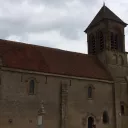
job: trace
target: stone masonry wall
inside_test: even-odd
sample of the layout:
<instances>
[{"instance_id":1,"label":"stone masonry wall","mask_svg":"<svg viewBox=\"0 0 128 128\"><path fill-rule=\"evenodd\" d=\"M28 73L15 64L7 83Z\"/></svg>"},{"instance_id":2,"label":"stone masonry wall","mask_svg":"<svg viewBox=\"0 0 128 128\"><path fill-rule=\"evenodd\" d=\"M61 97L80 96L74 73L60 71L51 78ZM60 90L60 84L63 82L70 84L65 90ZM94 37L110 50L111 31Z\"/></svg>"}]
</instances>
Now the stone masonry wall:
<instances>
[{"instance_id":1,"label":"stone masonry wall","mask_svg":"<svg viewBox=\"0 0 128 128\"><path fill-rule=\"evenodd\" d=\"M94 118L96 126L99 128L107 128L105 127L113 128L114 124L113 123L114 118L113 107L112 84L103 82L99 82L95 80L82 80L78 79L66 78L51 76L47 76L32 73L32 74L22 72L22 73L18 72L6 71L1 71L0 95L0 128L29 128L29 127L33 128L37 128L37 119L38 111L40 107L40 104L43 99L44 103L44 108L46 112L43 118L43 127L48 128L52 127L53 128L61 128L59 127L68 128L83 127L87 128L88 117L91 116ZM36 91L35 95L28 95L28 84L30 79L34 79L36 82ZM102 115L104 110L108 110L109 120L109 124L103 124L102 119ZM92 99L87 99L87 89L90 85L93 89L93 95Z\"/></svg>"}]
</instances>

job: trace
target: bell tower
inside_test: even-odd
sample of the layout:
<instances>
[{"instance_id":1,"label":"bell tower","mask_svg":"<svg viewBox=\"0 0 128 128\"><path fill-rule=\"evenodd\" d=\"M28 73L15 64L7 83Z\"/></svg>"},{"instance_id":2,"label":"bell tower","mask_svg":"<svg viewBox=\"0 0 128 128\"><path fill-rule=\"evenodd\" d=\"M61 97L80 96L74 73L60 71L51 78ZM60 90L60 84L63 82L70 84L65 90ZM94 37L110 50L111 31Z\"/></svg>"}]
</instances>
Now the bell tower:
<instances>
[{"instance_id":1,"label":"bell tower","mask_svg":"<svg viewBox=\"0 0 128 128\"><path fill-rule=\"evenodd\" d=\"M124 22L117 16L107 7L106 8L105 3L102 8L99 11L92 21L89 25L84 32L87 33L88 52L88 54L92 54L95 55L100 53L106 50L114 51L119 52L125 52L125 47L124 32L124 28L128 25Z\"/></svg>"}]
</instances>

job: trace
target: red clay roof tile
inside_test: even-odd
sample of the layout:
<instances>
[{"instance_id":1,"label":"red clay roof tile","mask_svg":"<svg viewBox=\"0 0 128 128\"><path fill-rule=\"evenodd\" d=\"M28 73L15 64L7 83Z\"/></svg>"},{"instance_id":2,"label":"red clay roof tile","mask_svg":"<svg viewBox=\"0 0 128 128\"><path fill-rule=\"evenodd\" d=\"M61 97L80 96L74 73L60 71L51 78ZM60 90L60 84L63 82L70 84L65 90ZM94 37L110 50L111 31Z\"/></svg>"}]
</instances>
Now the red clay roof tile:
<instances>
[{"instance_id":1,"label":"red clay roof tile","mask_svg":"<svg viewBox=\"0 0 128 128\"><path fill-rule=\"evenodd\" d=\"M111 76L109 74L100 62L96 57L96 56L78 53L72 52L51 48L41 46L33 45L17 42L10 41L6 40L0 40L0 55L2 59L3 63L3 66L11 68L16 68L20 69L36 71L41 72L56 74L72 76L81 77L94 78L107 80L111 80Z\"/></svg>"}]
</instances>

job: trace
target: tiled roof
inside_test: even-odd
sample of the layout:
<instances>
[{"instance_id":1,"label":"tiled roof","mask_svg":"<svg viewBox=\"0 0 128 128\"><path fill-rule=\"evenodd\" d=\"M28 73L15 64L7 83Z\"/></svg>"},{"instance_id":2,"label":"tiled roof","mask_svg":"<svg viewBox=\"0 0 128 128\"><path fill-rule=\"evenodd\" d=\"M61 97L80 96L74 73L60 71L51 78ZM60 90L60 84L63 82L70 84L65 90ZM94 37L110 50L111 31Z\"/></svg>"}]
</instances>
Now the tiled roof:
<instances>
[{"instance_id":1,"label":"tiled roof","mask_svg":"<svg viewBox=\"0 0 128 128\"><path fill-rule=\"evenodd\" d=\"M71 76L81 77L92 78L102 79L107 80L111 80L111 78L109 74L101 63L96 57L96 56L78 53L72 52L51 48L40 46L33 45L17 42L10 41L1 39L0 42L0 56L3 62L3 66L6 67L19 69L36 71L40 72L56 74Z\"/></svg>"},{"instance_id":2,"label":"tiled roof","mask_svg":"<svg viewBox=\"0 0 128 128\"><path fill-rule=\"evenodd\" d=\"M116 15L107 7L104 5L97 14L89 25L85 31L86 33L88 29L96 25L96 24L104 19L112 20L120 23L124 25L124 26L128 25L123 21Z\"/></svg>"}]
</instances>

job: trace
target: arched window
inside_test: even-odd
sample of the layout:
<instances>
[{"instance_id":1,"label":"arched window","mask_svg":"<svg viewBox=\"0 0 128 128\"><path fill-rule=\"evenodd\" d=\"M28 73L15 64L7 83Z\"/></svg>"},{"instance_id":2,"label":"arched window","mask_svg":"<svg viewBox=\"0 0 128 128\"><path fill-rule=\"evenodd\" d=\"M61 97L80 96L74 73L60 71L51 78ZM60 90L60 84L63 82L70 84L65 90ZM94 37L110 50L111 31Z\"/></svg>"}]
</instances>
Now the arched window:
<instances>
[{"instance_id":1,"label":"arched window","mask_svg":"<svg viewBox=\"0 0 128 128\"><path fill-rule=\"evenodd\" d=\"M118 59L118 63L121 65L123 65L123 59L121 55L119 55Z\"/></svg>"},{"instance_id":2,"label":"arched window","mask_svg":"<svg viewBox=\"0 0 128 128\"><path fill-rule=\"evenodd\" d=\"M99 35L99 40L100 46L100 50L101 52L104 48L104 39L103 34L100 30Z\"/></svg>"},{"instance_id":3,"label":"arched window","mask_svg":"<svg viewBox=\"0 0 128 128\"><path fill-rule=\"evenodd\" d=\"M104 124L109 123L109 117L107 111L104 111L103 114L103 122Z\"/></svg>"},{"instance_id":4,"label":"arched window","mask_svg":"<svg viewBox=\"0 0 128 128\"><path fill-rule=\"evenodd\" d=\"M124 115L125 113L124 106L125 105L121 104L121 115Z\"/></svg>"},{"instance_id":5,"label":"arched window","mask_svg":"<svg viewBox=\"0 0 128 128\"><path fill-rule=\"evenodd\" d=\"M88 128L93 128L94 122L94 121L93 117L89 117L88 120Z\"/></svg>"},{"instance_id":6,"label":"arched window","mask_svg":"<svg viewBox=\"0 0 128 128\"><path fill-rule=\"evenodd\" d=\"M92 98L92 87L89 86L88 89L88 98Z\"/></svg>"},{"instance_id":7,"label":"arched window","mask_svg":"<svg viewBox=\"0 0 128 128\"><path fill-rule=\"evenodd\" d=\"M92 53L95 54L96 52L96 45L95 38L92 34Z\"/></svg>"},{"instance_id":8,"label":"arched window","mask_svg":"<svg viewBox=\"0 0 128 128\"><path fill-rule=\"evenodd\" d=\"M29 85L29 94L34 94L35 92L35 81L34 80L30 80Z\"/></svg>"}]
</instances>

